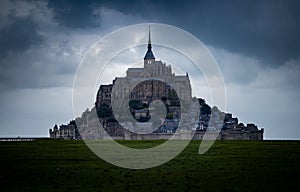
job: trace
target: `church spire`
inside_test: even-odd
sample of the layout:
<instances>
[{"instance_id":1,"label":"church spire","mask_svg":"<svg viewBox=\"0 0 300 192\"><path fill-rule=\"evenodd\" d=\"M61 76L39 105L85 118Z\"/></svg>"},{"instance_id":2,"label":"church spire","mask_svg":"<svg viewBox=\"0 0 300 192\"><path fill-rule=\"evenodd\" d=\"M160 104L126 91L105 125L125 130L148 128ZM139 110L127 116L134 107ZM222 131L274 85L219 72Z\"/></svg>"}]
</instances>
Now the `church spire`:
<instances>
[{"instance_id":1,"label":"church spire","mask_svg":"<svg viewBox=\"0 0 300 192\"><path fill-rule=\"evenodd\" d=\"M148 44L148 48L147 46L148 49L144 58L144 60L155 60L154 54L153 54L152 50L151 37L150 30L150 26L149 24L149 29Z\"/></svg>"},{"instance_id":2,"label":"church spire","mask_svg":"<svg viewBox=\"0 0 300 192\"><path fill-rule=\"evenodd\" d=\"M148 42L148 46L152 47L151 46L151 37L150 30L150 26L149 24L149 29Z\"/></svg>"}]
</instances>

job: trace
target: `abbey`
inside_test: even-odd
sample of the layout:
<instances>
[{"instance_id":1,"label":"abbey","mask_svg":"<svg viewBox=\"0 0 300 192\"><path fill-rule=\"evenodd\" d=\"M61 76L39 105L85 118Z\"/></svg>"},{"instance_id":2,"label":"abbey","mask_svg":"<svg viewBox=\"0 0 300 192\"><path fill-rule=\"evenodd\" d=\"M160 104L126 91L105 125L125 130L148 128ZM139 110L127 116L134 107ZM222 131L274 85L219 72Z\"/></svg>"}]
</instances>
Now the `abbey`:
<instances>
[{"instance_id":1,"label":"abbey","mask_svg":"<svg viewBox=\"0 0 300 192\"><path fill-rule=\"evenodd\" d=\"M101 85L97 95L96 106L97 107L104 103L110 105L111 97L112 90L115 85L115 82L118 81L118 88L116 92L116 96L122 96L130 94L130 100L142 100L148 103L155 100L160 100L163 98L168 98L172 91L172 89L177 88L176 93L182 99L189 99L192 97L191 92L191 87L189 78L188 74L184 75L175 75L172 71L171 66L166 64L159 60L155 60L155 57L152 51L152 46L151 42L150 29L149 30L149 37L147 51L144 58L144 68L128 68L126 77L117 77L111 85ZM124 87L126 88L124 91Z\"/></svg>"}]
</instances>

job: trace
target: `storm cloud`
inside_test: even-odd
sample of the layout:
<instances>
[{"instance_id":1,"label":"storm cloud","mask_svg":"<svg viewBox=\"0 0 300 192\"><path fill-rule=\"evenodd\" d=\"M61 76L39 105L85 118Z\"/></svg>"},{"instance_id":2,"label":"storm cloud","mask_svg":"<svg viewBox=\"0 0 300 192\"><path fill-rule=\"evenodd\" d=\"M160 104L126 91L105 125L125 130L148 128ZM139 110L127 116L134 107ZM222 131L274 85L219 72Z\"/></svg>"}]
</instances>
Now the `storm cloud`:
<instances>
[{"instance_id":1,"label":"storm cloud","mask_svg":"<svg viewBox=\"0 0 300 192\"><path fill-rule=\"evenodd\" d=\"M186 30L206 44L216 59L223 74L228 95L228 110L245 122L253 122L266 129L266 138L300 138L300 130L294 128L300 124L297 110L300 106L299 98L300 70L300 22L300 1L212 1L208 0L196 1L161 1L157 0L101 1L73 1L69 0L57 1L50 0L32 1L5 0L0 2L0 101L1 109L0 136L32 135L47 136L47 130L55 123L65 123L72 119L72 90L74 75L79 64L91 45L106 34L124 26L145 22L149 23L154 22L169 24ZM282 130L282 121L288 125L287 131ZM21 129L20 124L27 125ZM113 79L105 79L106 83ZM200 96L207 97L206 93Z\"/></svg>"},{"instance_id":2,"label":"storm cloud","mask_svg":"<svg viewBox=\"0 0 300 192\"><path fill-rule=\"evenodd\" d=\"M231 52L235 52L262 60L264 60L264 65L281 65L285 61L299 56L300 46L300 39L296 37L299 35L300 29L299 21L300 15L299 9L300 5L300 1L239 1L235 0L231 1L210 1L172 1L172 3L167 1L129 1L130 3L126 1L112 1L103 4L109 7L117 9L128 14L141 15L153 21L171 24L187 30L206 43L222 49L223 48Z\"/></svg>"}]
</instances>

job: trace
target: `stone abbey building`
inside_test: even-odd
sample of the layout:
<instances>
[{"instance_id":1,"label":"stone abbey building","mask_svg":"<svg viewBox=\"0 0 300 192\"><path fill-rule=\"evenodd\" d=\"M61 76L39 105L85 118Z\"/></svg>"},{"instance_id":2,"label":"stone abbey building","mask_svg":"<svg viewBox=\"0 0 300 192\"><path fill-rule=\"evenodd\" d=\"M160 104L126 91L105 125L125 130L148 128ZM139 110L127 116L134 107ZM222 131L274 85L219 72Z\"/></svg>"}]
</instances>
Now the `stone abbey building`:
<instances>
[{"instance_id":1,"label":"stone abbey building","mask_svg":"<svg viewBox=\"0 0 300 192\"><path fill-rule=\"evenodd\" d=\"M167 139L175 135L175 138L184 139L184 134L175 133L178 127L183 115L193 111L183 112L181 107L185 101L196 99L199 103L197 119L197 124L193 130L193 139L202 139L205 133L213 132L216 128L209 124L211 118L215 115L224 117L221 122L219 135L216 139L225 140L263 140L263 129L259 130L256 125L239 123L237 118L232 117L231 113L225 113L220 111L215 107L212 108L206 104L204 99L199 98L192 98L192 94L190 81L188 73L185 75L175 75L170 65L156 59L152 51L152 47L149 28L149 37L147 50L144 59L144 68L129 68L126 73L126 77L116 77L110 85L100 85L96 98L95 105L91 111L84 112L83 116L76 119L76 123L81 122L94 121L88 118L92 111L96 111L99 120L104 129L111 138L118 139L138 140L149 139ZM164 120L156 123L157 128L152 132L146 132L153 126L153 122L148 122L151 117L151 103L157 100L161 101L165 105L166 111ZM80 135L68 130L68 133L72 133L72 137L86 139L105 139L101 133L90 130L80 130ZM120 122L122 116L128 115L136 121L134 127L140 130L147 130L144 134L129 131L123 128L125 123ZM63 135L66 131L67 127L61 125L61 130L56 127L50 131L50 137L58 139L57 135ZM123 113L117 114L114 112L124 109L128 109L129 106L130 115ZM77 129L76 125L72 124L69 128ZM115 107L112 101L119 101ZM112 110L115 108L119 110Z\"/></svg>"},{"instance_id":2,"label":"stone abbey building","mask_svg":"<svg viewBox=\"0 0 300 192\"><path fill-rule=\"evenodd\" d=\"M160 100L163 98L168 98L174 91L174 87L178 88L176 91L182 99L189 99L192 97L191 92L191 87L189 78L188 74L179 76L172 73L171 66L166 64L159 60L155 60L154 53L153 55L150 34L150 29L149 31L148 48L144 58L144 68L129 68L126 73L126 77L117 77L113 82L113 84L107 85L101 85L97 94L96 103L97 108L104 103L110 105L111 101L111 94L116 81L118 81L118 86L116 90L115 95L118 99L118 96L130 95L130 100L141 100L145 103L149 103L155 100Z\"/></svg>"}]
</instances>

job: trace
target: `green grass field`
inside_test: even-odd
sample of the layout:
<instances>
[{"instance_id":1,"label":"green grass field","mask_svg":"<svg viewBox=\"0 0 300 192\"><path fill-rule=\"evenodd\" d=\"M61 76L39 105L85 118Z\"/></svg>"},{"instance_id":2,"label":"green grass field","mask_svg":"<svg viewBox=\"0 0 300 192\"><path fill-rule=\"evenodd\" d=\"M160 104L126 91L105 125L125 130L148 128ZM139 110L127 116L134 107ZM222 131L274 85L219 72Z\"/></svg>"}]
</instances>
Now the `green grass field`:
<instances>
[{"instance_id":1,"label":"green grass field","mask_svg":"<svg viewBox=\"0 0 300 192\"><path fill-rule=\"evenodd\" d=\"M299 187L300 161L300 141L217 141L209 151L203 155L197 154L200 141L192 141L186 149L174 159L165 164L154 168L143 170L133 170L116 167L100 159L90 151L83 141L38 140L31 142L0 142L0 191L229 191L294 191ZM151 147L162 141L120 141L125 145L138 148L142 146Z\"/></svg>"}]
</instances>

